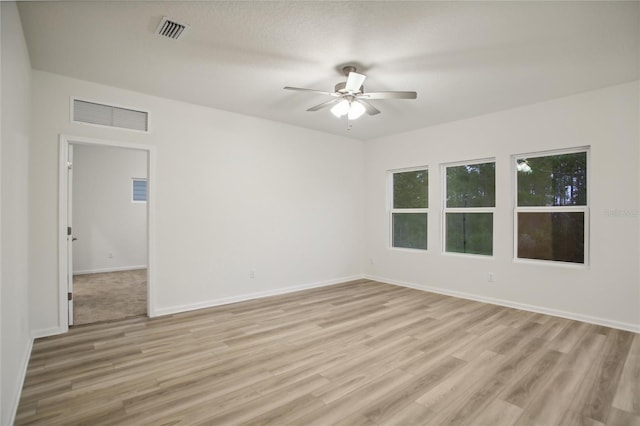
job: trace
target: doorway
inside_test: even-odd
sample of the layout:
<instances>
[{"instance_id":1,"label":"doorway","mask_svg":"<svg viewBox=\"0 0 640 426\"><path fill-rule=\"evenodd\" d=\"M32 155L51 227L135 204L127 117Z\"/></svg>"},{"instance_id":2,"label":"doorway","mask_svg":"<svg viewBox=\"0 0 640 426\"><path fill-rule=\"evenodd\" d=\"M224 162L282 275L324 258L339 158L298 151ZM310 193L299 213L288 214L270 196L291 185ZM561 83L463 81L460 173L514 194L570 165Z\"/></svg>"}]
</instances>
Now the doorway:
<instances>
[{"instance_id":1,"label":"doorway","mask_svg":"<svg viewBox=\"0 0 640 426\"><path fill-rule=\"evenodd\" d=\"M60 287L61 299L66 299L60 318L63 327L113 320L142 315L152 316L152 245L152 177L153 151L151 147L124 143L92 140L62 136L60 141L61 161L60 185L61 189L60 216L65 231L64 242L60 244L60 262L61 268Z\"/></svg>"}]
</instances>

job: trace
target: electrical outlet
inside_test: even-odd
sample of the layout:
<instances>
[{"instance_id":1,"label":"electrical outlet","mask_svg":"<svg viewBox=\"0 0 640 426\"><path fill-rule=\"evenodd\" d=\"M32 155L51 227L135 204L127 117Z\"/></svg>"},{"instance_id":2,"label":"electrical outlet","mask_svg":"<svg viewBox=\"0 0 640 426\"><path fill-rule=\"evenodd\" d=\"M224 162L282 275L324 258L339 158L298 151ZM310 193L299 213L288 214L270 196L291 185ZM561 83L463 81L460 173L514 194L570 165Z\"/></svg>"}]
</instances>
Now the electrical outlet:
<instances>
[{"instance_id":1,"label":"electrical outlet","mask_svg":"<svg viewBox=\"0 0 640 426\"><path fill-rule=\"evenodd\" d=\"M113 258L113 253L111 252L108 253L108 258Z\"/></svg>"},{"instance_id":2,"label":"electrical outlet","mask_svg":"<svg viewBox=\"0 0 640 426\"><path fill-rule=\"evenodd\" d=\"M493 273L489 273L488 276L488 282L490 283L494 283L495 281L495 274Z\"/></svg>"},{"instance_id":3,"label":"electrical outlet","mask_svg":"<svg viewBox=\"0 0 640 426\"><path fill-rule=\"evenodd\" d=\"M251 270L249 274L249 278L251 279L255 279L255 271Z\"/></svg>"}]
</instances>

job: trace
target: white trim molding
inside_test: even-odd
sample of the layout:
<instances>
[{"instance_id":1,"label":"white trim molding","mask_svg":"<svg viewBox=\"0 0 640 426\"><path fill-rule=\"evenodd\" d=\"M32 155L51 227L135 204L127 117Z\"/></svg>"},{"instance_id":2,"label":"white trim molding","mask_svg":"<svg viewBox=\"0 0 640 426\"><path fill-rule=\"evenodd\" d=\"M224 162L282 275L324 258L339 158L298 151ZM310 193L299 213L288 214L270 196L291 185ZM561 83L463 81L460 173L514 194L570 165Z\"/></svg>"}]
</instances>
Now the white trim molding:
<instances>
[{"instance_id":1,"label":"white trim molding","mask_svg":"<svg viewBox=\"0 0 640 426\"><path fill-rule=\"evenodd\" d=\"M58 327L51 327L51 328L32 330L31 335L34 340L39 338L48 337L60 334L66 333L68 330L68 328Z\"/></svg>"},{"instance_id":2,"label":"white trim molding","mask_svg":"<svg viewBox=\"0 0 640 426\"><path fill-rule=\"evenodd\" d=\"M148 250L147 267L147 311L150 318L155 310L155 296L154 289L156 281L155 212L156 153L155 146L149 145L76 136L64 134L59 135L59 154L58 235L58 317L58 327L37 332L39 337L67 332L69 327L67 291L67 272L68 268L66 247L67 241L67 161L70 144L89 145L97 145L146 151L148 155L147 164L148 175L147 228L147 244Z\"/></svg>"},{"instance_id":3,"label":"white trim molding","mask_svg":"<svg viewBox=\"0 0 640 426\"><path fill-rule=\"evenodd\" d=\"M167 315L201 309L224 305L267 297L286 294L304 290L340 284L365 278L365 275L354 275L330 280L311 283L258 292L249 293L190 304L172 306L156 309L152 316L158 316Z\"/></svg>"},{"instance_id":4,"label":"white trim molding","mask_svg":"<svg viewBox=\"0 0 640 426\"><path fill-rule=\"evenodd\" d=\"M32 336L29 340L25 353L23 355L18 378L18 385L17 387L18 391L13 400L10 406L11 408L11 412L9 418L9 424L12 425L14 424L17 413L26 375L33 346L34 340Z\"/></svg>"},{"instance_id":5,"label":"white trim molding","mask_svg":"<svg viewBox=\"0 0 640 426\"><path fill-rule=\"evenodd\" d=\"M88 270L80 270L72 272L75 275L82 275L98 273L118 272L136 270L147 269L147 265L135 265L133 266L126 266L107 268Z\"/></svg>"},{"instance_id":6,"label":"white trim molding","mask_svg":"<svg viewBox=\"0 0 640 426\"><path fill-rule=\"evenodd\" d=\"M563 318L622 330L636 333L640 333L640 324L628 323L566 311L526 304L488 297L476 295L469 293L456 291L435 287L407 282L388 278L369 275L365 275L364 278L380 282L449 296L486 303L501 306Z\"/></svg>"}]
</instances>

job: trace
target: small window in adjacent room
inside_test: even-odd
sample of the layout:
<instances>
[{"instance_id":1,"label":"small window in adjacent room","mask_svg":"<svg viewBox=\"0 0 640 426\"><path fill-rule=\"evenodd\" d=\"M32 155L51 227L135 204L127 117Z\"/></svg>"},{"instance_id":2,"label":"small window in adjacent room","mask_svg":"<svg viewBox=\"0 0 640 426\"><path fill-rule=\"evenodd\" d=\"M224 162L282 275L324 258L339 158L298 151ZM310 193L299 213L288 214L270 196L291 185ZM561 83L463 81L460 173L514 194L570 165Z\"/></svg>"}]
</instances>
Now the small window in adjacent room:
<instances>
[{"instance_id":1,"label":"small window in adjacent room","mask_svg":"<svg viewBox=\"0 0 640 426\"><path fill-rule=\"evenodd\" d=\"M588 209L587 186L588 154L586 148L572 151L557 151L552 153L523 155L514 157L514 163L516 178L516 200L514 224L515 228L515 258L520 259L528 259L579 264L586 264L588 251Z\"/></svg>"},{"instance_id":2,"label":"small window in adjacent room","mask_svg":"<svg viewBox=\"0 0 640 426\"><path fill-rule=\"evenodd\" d=\"M423 250L427 249L428 190L428 168L423 168L391 172L391 199L390 220L391 228L390 232L391 247Z\"/></svg>"},{"instance_id":3,"label":"small window in adjacent room","mask_svg":"<svg viewBox=\"0 0 640 426\"><path fill-rule=\"evenodd\" d=\"M142 203L147 202L147 179L133 178L132 181L132 202L137 203Z\"/></svg>"},{"instance_id":4,"label":"small window in adjacent room","mask_svg":"<svg viewBox=\"0 0 640 426\"><path fill-rule=\"evenodd\" d=\"M444 216L444 244L445 252L493 256L493 222L495 207L495 161L483 161L479 162L448 165L444 166L445 183Z\"/></svg>"}]
</instances>

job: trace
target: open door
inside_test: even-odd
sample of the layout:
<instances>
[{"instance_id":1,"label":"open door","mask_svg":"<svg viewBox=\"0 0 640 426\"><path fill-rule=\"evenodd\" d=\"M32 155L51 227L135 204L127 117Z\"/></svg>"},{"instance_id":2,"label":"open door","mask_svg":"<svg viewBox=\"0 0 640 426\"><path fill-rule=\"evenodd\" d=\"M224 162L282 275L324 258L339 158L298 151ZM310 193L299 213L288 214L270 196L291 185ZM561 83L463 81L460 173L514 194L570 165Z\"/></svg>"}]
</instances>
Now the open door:
<instances>
[{"instance_id":1,"label":"open door","mask_svg":"<svg viewBox=\"0 0 640 426\"><path fill-rule=\"evenodd\" d=\"M73 145L69 144L68 148L67 169L67 251L67 278L68 300L68 322L69 326L73 325L73 251L73 242L75 239L73 236L72 216L73 208L72 209L73 197Z\"/></svg>"},{"instance_id":2,"label":"open door","mask_svg":"<svg viewBox=\"0 0 640 426\"><path fill-rule=\"evenodd\" d=\"M155 316L155 310L153 304L153 289L155 265L154 202L154 188L152 184L155 174L155 146L109 141L102 141L95 139L65 135L61 133L59 143L59 161L58 192L59 196L58 233L58 322L61 332L67 332L69 326L79 323L73 319L77 316L78 307L73 292L78 290L78 281L74 279L74 244L76 231L73 222L73 199L79 196L74 197L74 175L78 174L78 167L74 167L74 163L77 159L80 146L86 145L114 147L145 151L147 155L147 175L148 180L146 214L146 242L147 250L146 263L147 267L146 276L146 311L148 316Z\"/></svg>"}]
</instances>

